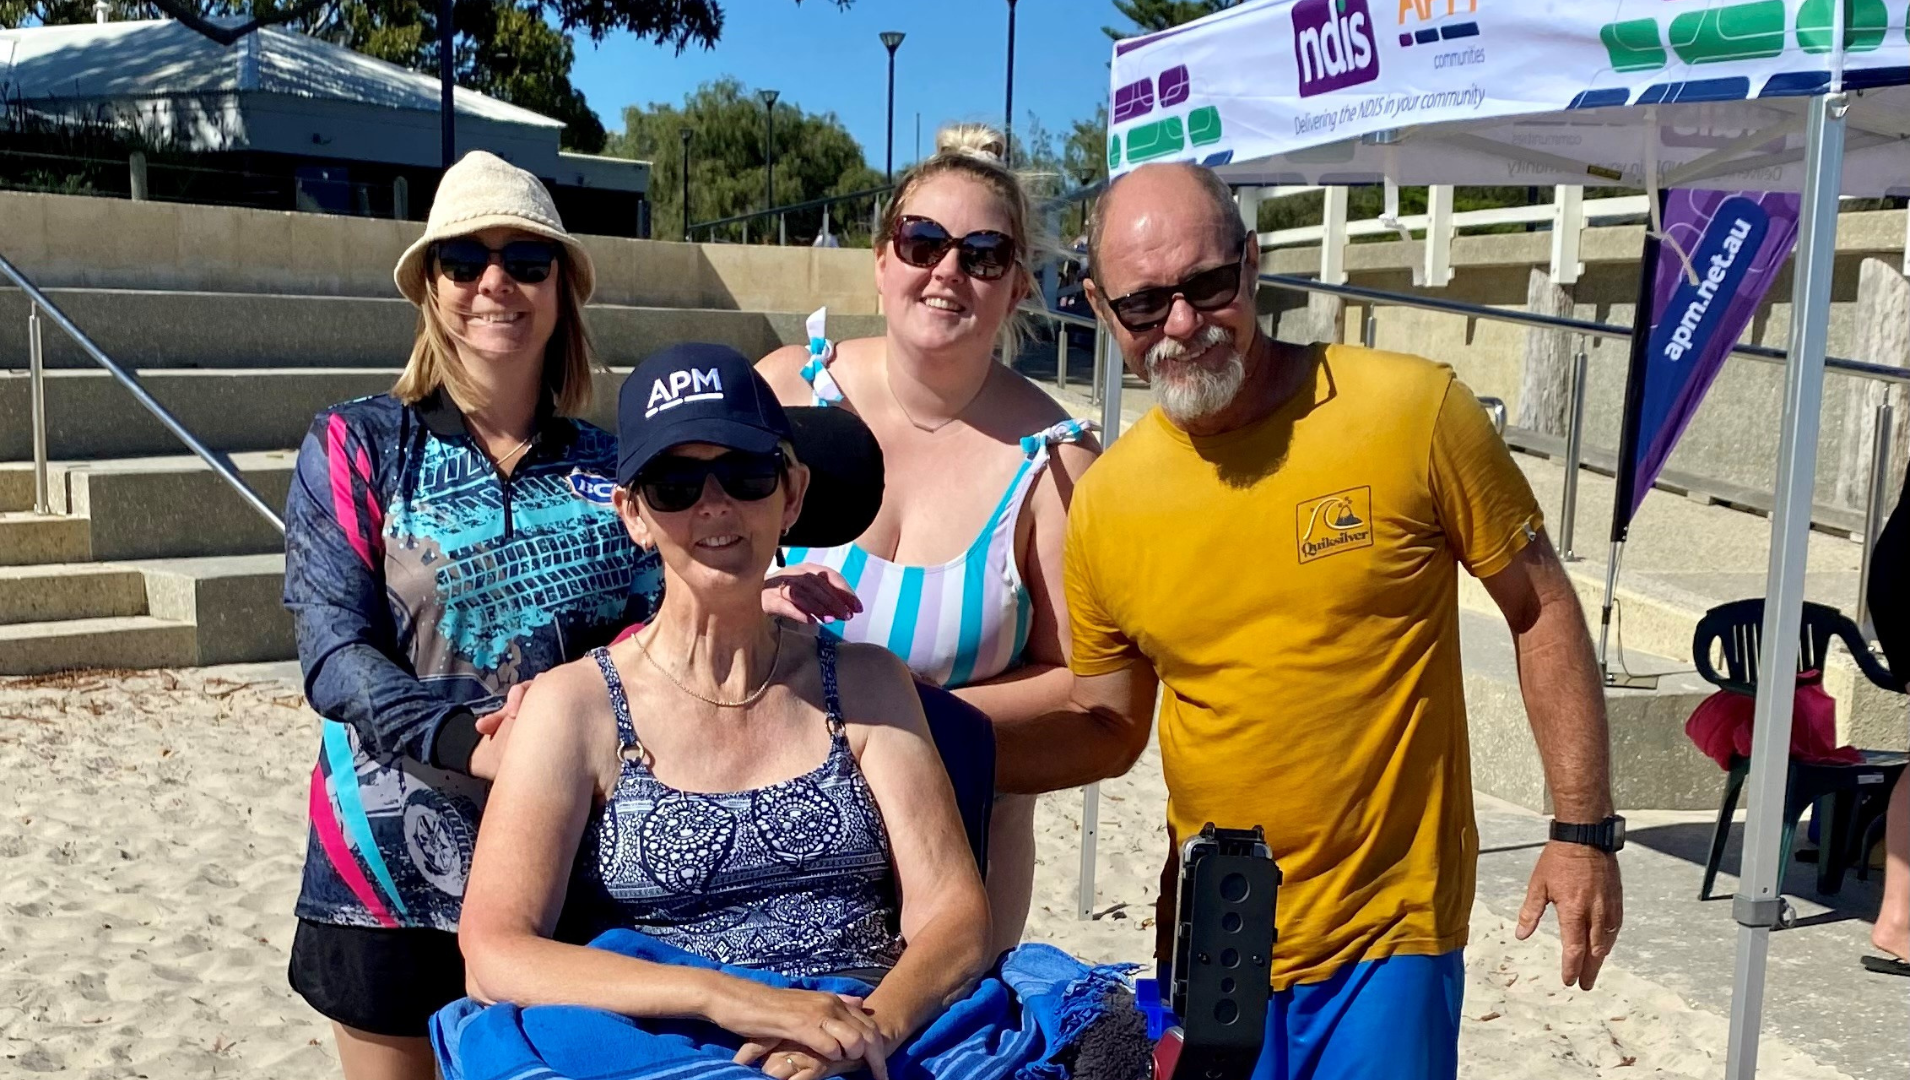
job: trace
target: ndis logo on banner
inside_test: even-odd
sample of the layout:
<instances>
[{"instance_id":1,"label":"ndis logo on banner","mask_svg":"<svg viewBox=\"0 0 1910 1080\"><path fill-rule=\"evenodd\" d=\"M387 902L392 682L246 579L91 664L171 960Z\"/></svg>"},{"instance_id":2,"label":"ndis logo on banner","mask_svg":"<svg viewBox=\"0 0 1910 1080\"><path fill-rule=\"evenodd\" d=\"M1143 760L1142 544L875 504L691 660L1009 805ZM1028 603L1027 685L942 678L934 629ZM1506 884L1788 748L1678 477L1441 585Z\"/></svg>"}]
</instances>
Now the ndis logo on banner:
<instances>
[{"instance_id":1,"label":"ndis logo on banner","mask_svg":"<svg viewBox=\"0 0 1910 1080\"><path fill-rule=\"evenodd\" d=\"M1309 97L1372 81L1379 77L1379 62L1373 34L1374 26L1366 0L1300 0L1291 12L1300 97Z\"/></svg>"}]
</instances>

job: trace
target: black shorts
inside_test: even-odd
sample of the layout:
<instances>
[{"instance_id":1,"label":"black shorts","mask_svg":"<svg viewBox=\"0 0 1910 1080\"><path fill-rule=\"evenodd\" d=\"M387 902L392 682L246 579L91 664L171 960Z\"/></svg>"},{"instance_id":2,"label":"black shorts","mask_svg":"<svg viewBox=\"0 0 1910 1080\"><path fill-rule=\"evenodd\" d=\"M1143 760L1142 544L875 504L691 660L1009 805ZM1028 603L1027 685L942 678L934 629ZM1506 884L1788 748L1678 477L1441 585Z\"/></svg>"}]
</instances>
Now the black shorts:
<instances>
[{"instance_id":1,"label":"black shorts","mask_svg":"<svg viewBox=\"0 0 1910 1080\"><path fill-rule=\"evenodd\" d=\"M427 1037L429 1017L441 1007L465 995L465 969L455 934L427 928L368 928L318 923L301 919L294 935L288 974L291 987L322 1015L345 1026L376 1035L392 1037Z\"/></svg>"}]
</instances>

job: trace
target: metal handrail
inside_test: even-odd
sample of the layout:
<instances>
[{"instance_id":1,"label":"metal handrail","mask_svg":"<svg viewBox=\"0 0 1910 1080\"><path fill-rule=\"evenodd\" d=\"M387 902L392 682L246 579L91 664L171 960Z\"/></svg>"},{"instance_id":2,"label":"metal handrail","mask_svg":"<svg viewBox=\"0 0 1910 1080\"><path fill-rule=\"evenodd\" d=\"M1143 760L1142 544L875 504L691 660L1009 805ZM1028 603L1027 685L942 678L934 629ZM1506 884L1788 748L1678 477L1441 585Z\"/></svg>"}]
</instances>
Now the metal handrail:
<instances>
[{"instance_id":1,"label":"metal handrail","mask_svg":"<svg viewBox=\"0 0 1910 1080\"><path fill-rule=\"evenodd\" d=\"M110 358L53 302L4 256L0 254L0 272L24 292L35 307L31 331L33 342L32 392L36 403L43 400L43 364L38 343L37 314L42 309L85 352L132 394L135 400L176 436L281 534L286 530L282 519L237 473L225 456L208 448L146 390L136 377ZM46 487L45 426L36 406L35 443L35 479L43 510Z\"/></svg>"},{"instance_id":2,"label":"metal handrail","mask_svg":"<svg viewBox=\"0 0 1910 1080\"><path fill-rule=\"evenodd\" d=\"M1261 283L1293 291L1320 293L1377 304L1410 307L1550 329L1629 339L1633 332L1631 327L1560 316L1512 311L1459 301L1388 292L1359 286L1330 284L1306 278L1280 274L1261 274ZM1910 384L1910 369L1827 356L1826 369L1893 383ZM1738 344L1733 347L1733 352L1766 362L1782 365L1788 360L1785 350L1750 344Z\"/></svg>"},{"instance_id":3,"label":"metal handrail","mask_svg":"<svg viewBox=\"0 0 1910 1080\"><path fill-rule=\"evenodd\" d=\"M757 218L779 216L884 194L892 190L889 185L879 187L760 210L750 211L741 214L690 224L688 230L693 239L698 230L704 230L749 221Z\"/></svg>"},{"instance_id":4,"label":"metal handrail","mask_svg":"<svg viewBox=\"0 0 1910 1080\"><path fill-rule=\"evenodd\" d=\"M1046 318L1053 321L1089 329L1097 329L1100 323L1094 318L1058 311L1033 303L1025 303L1016 310L1021 312Z\"/></svg>"}]
</instances>

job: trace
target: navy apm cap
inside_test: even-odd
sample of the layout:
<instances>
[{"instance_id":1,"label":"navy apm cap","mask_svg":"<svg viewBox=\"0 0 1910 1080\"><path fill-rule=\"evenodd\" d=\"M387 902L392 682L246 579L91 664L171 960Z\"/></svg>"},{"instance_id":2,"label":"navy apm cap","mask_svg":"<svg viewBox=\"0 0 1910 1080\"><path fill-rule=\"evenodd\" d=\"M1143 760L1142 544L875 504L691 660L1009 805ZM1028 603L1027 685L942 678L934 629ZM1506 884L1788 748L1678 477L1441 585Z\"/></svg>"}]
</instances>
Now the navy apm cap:
<instances>
[{"instance_id":1,"label":"navy apm cap","mask_svg":"<svg viewBox=\"0 0 1910 1080\"><path fill-rule=\"evenodd\" d=\"M617 483L627 486L652 459L670 447L687 443L707 443L753 453L769 453L792 436L787 416L768 385L743 355L727 345L687 343L665 348L645 359L624 382L619 395L618 424L619 453Z\"/></svg>"},{"instance_id":2,"label":"navy apm cap","mask_svg":"<svg viewBox=\"0 0 1910 1080\"><path fill-rule=\"evenodd\" d=\"M866 530L879 512L884 492L884 465L879 445L865 423L848 409L825 407L782 407L767 383L738 351L721 344L687 343L668 347L646 358L624 381L619 395L617 484L627 487L653 458L674 446L697 441L760 454L774 451L781 441L789 441L812 477L801 515L784 539L795 547L833 547L852 542Z\"/></svg>"}]
</instances>

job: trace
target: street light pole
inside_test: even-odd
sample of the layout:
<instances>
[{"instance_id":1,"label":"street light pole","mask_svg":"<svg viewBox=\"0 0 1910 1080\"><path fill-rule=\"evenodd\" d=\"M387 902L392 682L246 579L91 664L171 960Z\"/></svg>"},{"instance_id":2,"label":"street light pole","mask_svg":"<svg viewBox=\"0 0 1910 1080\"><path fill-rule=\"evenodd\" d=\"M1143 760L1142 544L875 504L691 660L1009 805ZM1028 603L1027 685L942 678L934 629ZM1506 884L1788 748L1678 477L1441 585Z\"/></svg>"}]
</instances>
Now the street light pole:
<instances>
[{"instance_id":1,"label":"street light pole","mask_svg":"<svg viewBox=\"0 0 1910 1080\"><path fill-rule=\"evenodd\" d=\"M1009 11L1008 28L1005 121L1006 154L1008 166L1014 165L1012 136L1013 126L1014 63L1015 47L1016 11L1017 0L1008 0Z\"/></svg>"},{"instance_id":2,"label":"street light pole","mask_svg":"<svg viewBox=\"0 0 1910 1080\"><path fill-rule=\"evenodd\" d=\"M895 76L895 59L897 49L906 36L901 32L881 32L880 39L888 51L887 143L887 150L885 175L888 183L893 184L893 147L894 135L893 131Z\"/></svg>"},{"instance_id":3,"label":"street light pole","mask_svg":"<svg viewBox=\"0 0 1910 1080\"><path fill-rule=\"evenodd\" d=\"M453 0L439 0L439 70L441 85L441 160L443 169L447 170L455 163L455 142L453 26Z\"/></svg>"},{"instance_id":4,"label":"street light pole","mask_svg":"<svg viewBox=\"0 0 1910 1080\"><path fill-rule=\"evenodd\" d=\"M690 206L690 154L691 132L687 126L680 130L681 148L681 203L683 234L683 240L688 243L691 239L690 227L692 220Z\"/></svg>"},{"instance_id":5,"label":"street light pole","mask_svg":"<svg viewBox=\"0 0 1910 1080\"><path fill-rule=\"evenodd\" d=\"M772 89L759 90L759 95L766 108L765 123L766 193L765 212L775 207L773 191L774 152L773 147L773 107L779 96L779 91Z\"/></svg>"}]
</instances>

